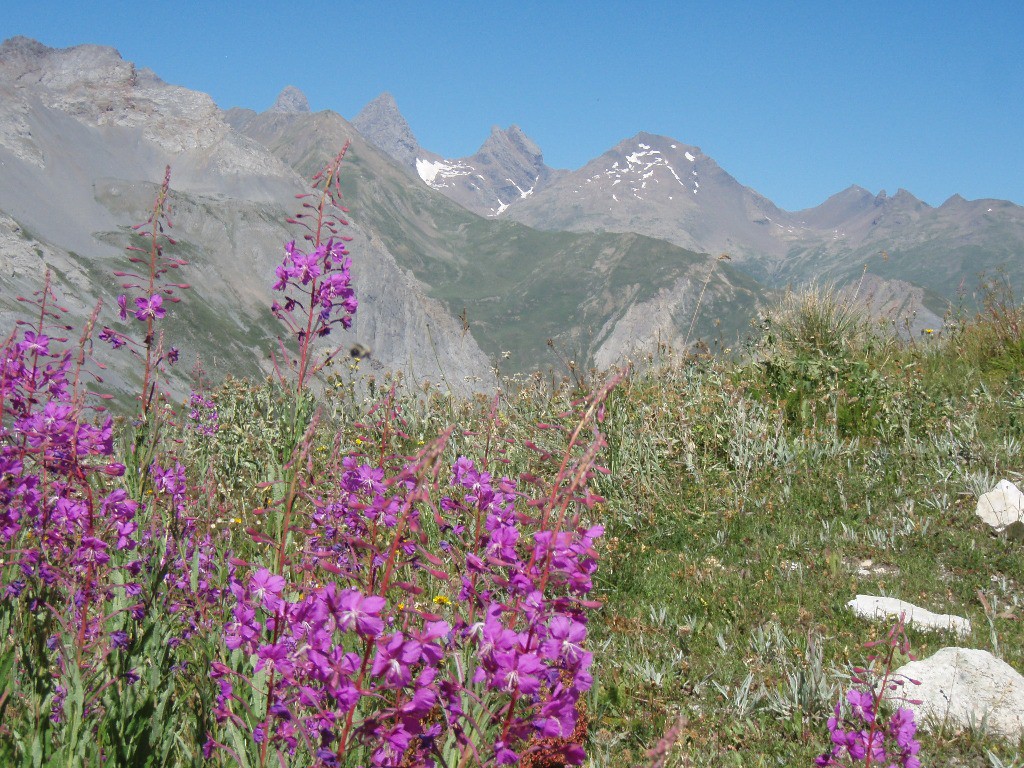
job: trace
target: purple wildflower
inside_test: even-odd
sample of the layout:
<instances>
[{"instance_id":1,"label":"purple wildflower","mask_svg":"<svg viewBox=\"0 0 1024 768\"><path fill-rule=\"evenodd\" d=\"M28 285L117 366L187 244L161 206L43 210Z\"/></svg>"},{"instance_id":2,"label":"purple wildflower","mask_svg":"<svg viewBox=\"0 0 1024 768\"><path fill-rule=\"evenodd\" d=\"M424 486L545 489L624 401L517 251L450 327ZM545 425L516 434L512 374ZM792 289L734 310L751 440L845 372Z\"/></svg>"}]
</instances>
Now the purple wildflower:
<instances>
[{"instance_id":1,"label":"purple wildflower","mask_svg":"<svg viewBox=\"0 0 1024 768\"><path fill-rule=\"evenodd\" d=\"M136 298L135 302L137 309L134 313L136 319L143 321L150 319L158 319L163 318L166 314L166 310L162 307L163 301L161 295L155 294L148 299L141 297Z\"/></svg>"}]
</instances>

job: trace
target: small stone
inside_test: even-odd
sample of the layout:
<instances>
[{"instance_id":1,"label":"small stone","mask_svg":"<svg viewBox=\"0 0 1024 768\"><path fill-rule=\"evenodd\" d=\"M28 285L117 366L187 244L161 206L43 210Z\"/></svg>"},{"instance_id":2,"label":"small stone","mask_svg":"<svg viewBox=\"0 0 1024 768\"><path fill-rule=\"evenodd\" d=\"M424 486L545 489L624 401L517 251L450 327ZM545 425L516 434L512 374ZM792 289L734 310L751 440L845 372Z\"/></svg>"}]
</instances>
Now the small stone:
<instances>
[{"instance_id":1,"label":"small stone","mask_svg":"<svg viewBox=\"0 0 1024 768\"><path fill-rule=\"evenodd\" d=\"M972 625L968 619L950 614L936 614L913 604L893 598L867 595L857 595L855 599L848 602L847 606L858 615L870 620L884 618L904 616L907 624L923 630L950 630L961 636L970 635Z\"/></svg>"},{"instance_id":2,"label":"small stone","mask_svg":"<svg viewBox=\"0 0 1024 768\"><path fill-rule=\"evenodd\" d=\"M993 490L981 496L978 501L976 513L984 522L999 531L1016 522L1024 520L1024 494L1010 481L1002 479Z\"/></svg>"}]
</instances>

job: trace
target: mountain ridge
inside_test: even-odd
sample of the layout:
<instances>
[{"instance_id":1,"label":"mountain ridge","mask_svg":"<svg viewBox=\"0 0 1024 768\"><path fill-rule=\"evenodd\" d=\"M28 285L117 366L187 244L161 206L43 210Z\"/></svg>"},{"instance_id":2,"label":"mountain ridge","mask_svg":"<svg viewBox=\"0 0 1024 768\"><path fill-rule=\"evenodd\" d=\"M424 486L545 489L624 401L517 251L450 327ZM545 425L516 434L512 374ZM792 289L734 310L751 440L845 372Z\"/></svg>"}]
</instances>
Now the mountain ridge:
<instances>
[{"instance_id":1,"label":"mountain ridge","mask_svg":"<svg viewBox=\"0 0 1024 768\"><path fill-rule=\"evenodd\" d=\"M940 323L943 310L972 271L1007 266L1012 281L1024 276L1024 209L1007 201L968 201L956 195L934 208L901 189L891 196L852 185L812 208L790 213L741 183L695 145L644 131L622 141L574 172L548 168L538 145L518 126L494 127L473 156L449 161L421 147L390 93L381 94L350 122L328 109L313 113L300 90L288 85L265 113L236 107L222 112L210 96L166 83L102 45L53 50L23 37L0 44L0 275L10 292L27 292L46 264L81 292L79 311L97 297L110 305L118 287L109 274L165 165L173 163L172 186L181 203L182 245L198 273L194 317L181 317L191 351L213 343L242 371L266 372L257 350L277 333L266 317L268 276L292 232L282 223L308 179L348 138L353 142L341 178L357 241L356 293L364 300L353 334L373 347L375 365L437 382L446 376L459 392L494 386L497 361L508 356L507 371L528 371L552 362L552 345L572 359L605 367L644 357L660 345L717 339L729 347L776 289L814 279L865 288L852 294L875 314L900 314L909 333ZM0 296L0 313L10 317L16 307Z\"/></svg>"}]
</instances>

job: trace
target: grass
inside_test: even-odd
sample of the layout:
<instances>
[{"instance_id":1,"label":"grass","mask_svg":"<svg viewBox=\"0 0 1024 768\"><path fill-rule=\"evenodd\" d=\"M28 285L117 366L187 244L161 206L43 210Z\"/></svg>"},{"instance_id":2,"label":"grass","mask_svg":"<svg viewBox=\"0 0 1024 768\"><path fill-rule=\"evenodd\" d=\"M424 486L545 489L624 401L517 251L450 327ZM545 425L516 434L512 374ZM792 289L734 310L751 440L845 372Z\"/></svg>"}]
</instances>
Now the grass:
<instances>
[{"instance_id":1,"label":"grass","mask_svg":"<svg viewBox=\"0 0 1024 768\"><path fill-rule=\"evenodd\" d=\"M1024 670L1024 556L1020 544L991 534L974 516L975 499L1002 477L1019 480L1024 447L1024 384L1016 322L1022 310L1006 307L954 328L948 335L904 345L872 333L865 321L821 296L789 299L743 362L663 355L651 368L628 376L606 403L607 468L597 487L607 500L594 515L607 527L596 585L603 606L592 624L596 684L590 694L589 765L636 766L673 724L681 723L668 753L668 765L809 765L828 743L825 724L852 665L865 660L864 642L879 637L885 628L857 618L844 606L857 593L889 595L971 619L974 633L959 644L992 651L1016 668ZM496 401L459 402L430 393L403 404L411 448L451 422L459 427L449 447L452 457L494 428L510 475L525 468L526 452L516 448L538 422L553 420L574 394L568 380L557 392L521 378ZM1021 744L1005 744L975 733L924 735L921 758L926 765L988 766L1019 759ZM908 631L918 658L958 642L953 635ZM359 412L352 390L332 389L325 405L339 416ZM354 428L339 417L324 438L338 430L340 445L354 449ZM220 390L228 399L255 396L238 388Z\"/></svg>"},{"instance_id":2,"label":"grass","mask_svg":"<svg viewBox=\"0 0 1024 768\"><path fill-rule=\"evenodd\" d=\"M850 664L864 660L863 644L883 629L851 616L844 604L857 593L885 594L972 619L974 630L962 645L990 650L1018 669L1024 668L1021 577L1024 558L1019 544L991 535L973 515L977 495L1002 477L1020 480L1021 382L1016 334L1008 331L1021 312L989 313L946 337L907 347L868 334L864 322L821 295L790 299L776 315L775 332L759 340L759 362L732 363L679 360L630 379L608 407L613 474L607 488L609 536L599 581L606 601L598 626L599 668L593 702L592 759L595 765L633 765L679 717L685 720L673 753L678 765L807 765L828 741L824 725ZM986 748L1008 762L1021 746L992 743L977 734L922 737L924 765L987 765ZM952 635L910 632L916 656L923 657L957 641ZM849 413L849 403L865 398L864 371L874 375L871 407ZM1008 355L1014 364L994 364Z\"/></svg>"},{"instance_id":3,"label":"grass","mask_svg":"<svg viewBox=\"0 0 1024 768\"><path fill-rule=\"evenodd\" d=\"M586 696L588 765L601 768L650 764L649 752L657 747L666 766L808 766L828 745L827 720L867 642L884 636L885 627L856 618L844 605L857 593L888 595L972 620L973 633L960 642L951 634L907 630L918 658L953 644L988 650L1024 670L1024 553L1019 542L992 534L974 516L975 499L1002 478L1021 481L1024 446L1024 308L996 292L978 317L906 344L875 332L868 322L828 291L788 296L742 355L730 360L660 352L623 379L604 404L605 473L592 482L605 500L589 512L590 522L604 524L594 595L603 603L589 625L595 684ZM537 424L563 424L590 379L574 378L552 388L540 376L509 379L496 397L459 400L426 387L391 404L401 430L382 431L370 410L390 388L386 378L363 394L336 368L322 394L293 408L287 396L271 384L230 378L212 391L221 425L212 437L169 424L160 440L187 468L191 487L205 490L195 509L232 552L252 551L247 533L297 445L308 439L308 476L314 480L347 453L372 453L376 444L390 443L395 454L411 454L453 425L443 459L484 454L495 472L515 477L546 472L530 442L557 456L565 434ZM99 734L111 746L140 722L132 707L150 707L177 736L145 731L165 756L159 764L200 765L198 746L214 693L204 669L218 652L207 638L176 652L195 655L187 674L161 679L162 661L145 667L154 696L136 705L126 693ZM924 733L921 758L924 765L995 766L1020 764L1023 745L1000 742L976 728L964 733ZM168 647L161 635L144 638L154 659ZM0 662L15 656L0 640ZM0 756L8 750L0 728Z\"/></svg>"}]
</instances>

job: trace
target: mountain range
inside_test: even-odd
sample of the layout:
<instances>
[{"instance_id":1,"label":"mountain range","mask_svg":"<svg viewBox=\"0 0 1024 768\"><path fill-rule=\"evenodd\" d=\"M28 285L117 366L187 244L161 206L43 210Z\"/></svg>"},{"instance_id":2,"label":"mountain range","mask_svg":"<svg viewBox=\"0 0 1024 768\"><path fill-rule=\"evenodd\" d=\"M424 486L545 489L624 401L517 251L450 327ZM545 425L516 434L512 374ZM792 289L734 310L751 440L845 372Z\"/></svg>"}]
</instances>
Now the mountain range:
<instances>
[{"instance_id":1,"label":"mountain range","mask_svg":"<svg viewBox=\"0 0 1024 768\"><path fill-rule=\"evenodd\" d=\"M420 146L392 96L383 93L349 122L333 111L311 112L302 91L287 87L270 110L220 109L208 95L164 83L155 73L124 61L114 49L88 45L55 50L23 37L0 44L0 314L8 322L21 310L15 297L38 290L44 268L51 269L74 316L84 318L98 299L113 307L132 224L144 220L165 165L171 164L177 252L191 262L182 277L193 285L167 324L187 359L199 354L211 373L266 374L267 352L280 331L268 311L273 270L294 230L285 223L309 177L350 140L341 180L351 222L353 271L360 308L349 339L373 348L374 370L398 371L409 381L431 380L460 393L494 387L496 367L509 374L566 365L606 367L700 340L731 346L763 304L783 287L815 279L860 287L857 299L915 331L941 324L941 315L963 286L974 287L978 271L1003 269L1014 285L1024 276L1024 208L1005 201L952 198L934 209L902 189L891 197L852 186L811 209L789 213L739 182L696 146L644 132L621 142L576 171L549 168L539 147L518 127L493 128L478 152L467 158L445 158ZM104 374L112 390L131 391L135 368L127 355ZM103 323L116 324L116 313L106 308ZM186 370L171 387L187 387Z\"/></svg>"},{"instance_id":2,"label":"mountain range","mask_svg":"<svg viewBox=\"0 0 1024 768\"><path fill-rule=\"evenodd\" d=\"M509 218L542 230L634 232L670 242L692 251L723 254L770 290L815 280L843 285L855 283L873 290L864 302L910 320L912 330L941 326L943 313L963 290L977 287L980 275L1003 271L1012 284L1019 285L1024 274L1024 208L1007 201L990 199L968 201L956 194L940 206L931 207L902 188L893 196L852 185L813 208L789 213L742 184L696 147L668 137L642 133L623 141L574 172L547 168L538 149L496 170L488 149L500 135L506 143L536 147L516 125L503 132L496 128L479 152L469 158L439 159L420 148L392 98L385 93L359 115L374 115L361 126L365 137L406 167L416 170L423 182L483 216ZM407 150L399 155L389 149L400 135ZM489 173L478 173L487 164Z\"/></svg>"}]
</instances>

